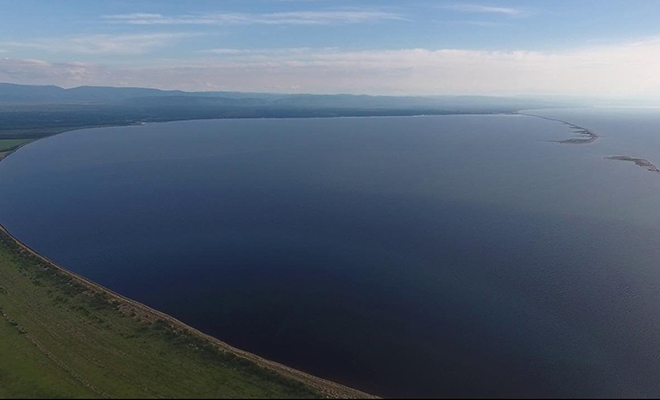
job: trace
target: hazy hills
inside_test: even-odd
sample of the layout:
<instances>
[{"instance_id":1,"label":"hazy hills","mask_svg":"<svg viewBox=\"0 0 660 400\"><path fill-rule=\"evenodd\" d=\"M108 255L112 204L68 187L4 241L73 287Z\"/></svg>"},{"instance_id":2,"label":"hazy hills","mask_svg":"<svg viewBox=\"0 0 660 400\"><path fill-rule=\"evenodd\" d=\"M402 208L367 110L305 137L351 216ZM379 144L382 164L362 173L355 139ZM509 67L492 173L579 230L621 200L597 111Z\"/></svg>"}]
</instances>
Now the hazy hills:
<instances>
[{"instance_id":1,"label":"hazy hills","mask_svg":"<svg viewBox=\"0 0 660 400\"><path fill-rule=\"evenodd\" d=\"M72 128L189 119L228 118L286 118L357 116L391 116L475 113L509 113L524 109L561 106L566 104L558 101L513 97L459 96L393 96L285 94L220 92L199 92L169 91L145 88L129 88L84 86L68 89L55 86L37 86L0 83L0 138L37 138Z\"/></svg>"},{"instance_id":2,"label":"hazy hills","mask_svg":"<svg viewBox=\"0 0 660 400\"><path fill-rule=\"evenodd\" d=\"M403 96L331 95L247 93L233 92L201 92L167 91L157 89L83 86L67 89L56 86L40 86L0 83L0 105L106 105L136 104L161 105L182 105L191 104L202 105L296 107L325 108L466 108L512 108L536 106L550 106L558 103L535 99L477 96Z\"/></svg>"}]
</instances>

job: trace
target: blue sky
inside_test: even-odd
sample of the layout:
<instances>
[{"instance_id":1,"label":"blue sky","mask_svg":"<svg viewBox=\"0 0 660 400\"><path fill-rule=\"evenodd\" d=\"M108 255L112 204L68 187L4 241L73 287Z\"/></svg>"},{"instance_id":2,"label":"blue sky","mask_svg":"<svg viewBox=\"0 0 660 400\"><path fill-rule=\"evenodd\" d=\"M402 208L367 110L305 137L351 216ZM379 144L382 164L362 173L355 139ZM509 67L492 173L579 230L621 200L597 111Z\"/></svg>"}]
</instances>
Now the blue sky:
<instances>
[{"instance_id":1,"label":"blue sky","mask_svg":"<svg viewBox=\"0 0 660 400\"><path fill-rule=\"evenodd\" d=\"M144 86L196 90L234 90L282 92L405 94L596 94L606 96L656 96L660 94L660 44L660 1L456 1L432 0L409 1L277 0L230 0L170 1L157 0L79 1L0 1L0 80L20 83L57 84L65 86L88 84Z\"/></svg>"}]
</instances>

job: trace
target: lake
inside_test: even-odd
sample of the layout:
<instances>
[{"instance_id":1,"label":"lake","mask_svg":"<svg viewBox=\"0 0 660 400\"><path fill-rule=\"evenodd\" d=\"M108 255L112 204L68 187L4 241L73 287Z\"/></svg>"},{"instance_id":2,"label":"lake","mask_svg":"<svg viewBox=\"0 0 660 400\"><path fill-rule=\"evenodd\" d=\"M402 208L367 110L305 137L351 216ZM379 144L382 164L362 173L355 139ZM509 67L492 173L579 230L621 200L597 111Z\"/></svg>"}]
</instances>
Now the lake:
<instances>
[{"instance_id":1,"label":"lake","mask_svg":"<svg viewBox=\"0 0 660 400\"><path fill-rule=\"evenodd\" d=\"M616 155L640 157L660 166L660 110L597 108L529 111L538 115L562 119L596 132L600 138L592 144L563 144L558 142L576 136L569 127L558 122L521 115L446 116L313 119L204 120L80 130L38 140L0 162L0 222L20 240L61 265L126 296L167 313L230 344L284 364L381 396L658 396L660 384L660 176L630 162L604 159Z\"/></svg>"}]
</instances>

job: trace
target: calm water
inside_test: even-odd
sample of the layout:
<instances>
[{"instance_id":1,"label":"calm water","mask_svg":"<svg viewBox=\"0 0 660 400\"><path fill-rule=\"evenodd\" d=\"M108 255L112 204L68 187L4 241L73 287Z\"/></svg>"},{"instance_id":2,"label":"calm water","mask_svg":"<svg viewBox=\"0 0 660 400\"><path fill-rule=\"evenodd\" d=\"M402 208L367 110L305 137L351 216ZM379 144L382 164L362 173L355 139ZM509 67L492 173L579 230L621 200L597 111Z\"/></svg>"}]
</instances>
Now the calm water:
<instances>
[{"instance_id":1,"label":"calm water","mask_svg":"<svg viewBox=\"0 0 660 400\"><path fill-rule=\"evenodd\" d=\"M384 396L658 396L660 387L660 176L626 162L605 160L604 156L623 155L646 158L660 166L660 113L653 110L598 109L538 111L542 115L563 118L596 131L602 138L590 146L553 143L572 136L563 124L524 116L460 116L332 119L195 121L75 131L33 143L0 163L0 222L20 239L62 265L123 294L168 313L231 344L315 374Z\"/></svg>"}]
</instances>

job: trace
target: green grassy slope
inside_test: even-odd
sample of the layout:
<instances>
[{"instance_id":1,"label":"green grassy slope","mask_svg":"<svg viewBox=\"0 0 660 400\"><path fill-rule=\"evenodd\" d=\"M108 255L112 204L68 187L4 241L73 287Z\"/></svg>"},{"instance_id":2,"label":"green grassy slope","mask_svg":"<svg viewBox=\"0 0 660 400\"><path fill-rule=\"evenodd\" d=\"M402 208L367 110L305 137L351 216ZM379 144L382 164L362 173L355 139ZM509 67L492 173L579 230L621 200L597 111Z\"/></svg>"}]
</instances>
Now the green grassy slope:
<instances>
[{"instance_id":1,"label":"green grassy slope","mask_svg":"<svg viewBox=\"0 0 660 400\"><path fill-rule=\"evenodd\" d=\"M114 397L282 397L357 396L362 395L337 385L326 391L322 385L309 385L304 380L296 379L238 356L175 320L116 295L62 270L23 247L0 229L0 397Z\"/></svg>"},{"instance_id":2,"label":"green grassy slope","mask_svg":"<svg viewBox=\"0 0 660 400\"><path fill-rule=\"evenodd\" d=\"M4 152L14 150L18 147L31 141L30 139L0 139L0 152Z\"/></svg>"}]
</instances>

